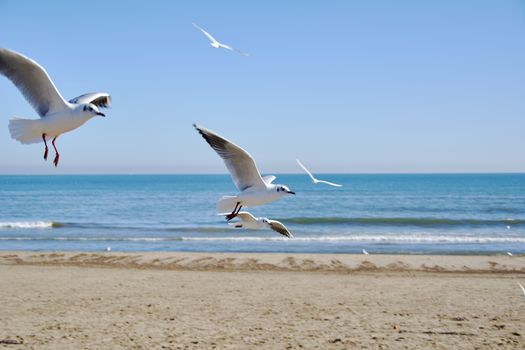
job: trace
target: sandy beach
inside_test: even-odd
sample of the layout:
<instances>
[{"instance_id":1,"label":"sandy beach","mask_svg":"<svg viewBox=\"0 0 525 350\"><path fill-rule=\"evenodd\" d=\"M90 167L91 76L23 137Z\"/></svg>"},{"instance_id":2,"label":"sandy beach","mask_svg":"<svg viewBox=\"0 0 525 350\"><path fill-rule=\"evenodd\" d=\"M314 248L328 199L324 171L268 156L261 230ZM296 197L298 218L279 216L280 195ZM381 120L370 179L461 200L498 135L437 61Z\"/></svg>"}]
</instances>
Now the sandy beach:
<instances>
[{"instance_id":1,"label":"sandy beach","mask_svg":"<svg viewBox=\"0 0 525 350\"><path fill-rule=\"evenodd\" d=\"M525 256L485 256L325 255L168 253L73 253L1 252L0 260L0 348L15 349L257 349L349 349L523 349L525 345L525 297L516 283L525 284Z\"/></svg>"}]
</instances>

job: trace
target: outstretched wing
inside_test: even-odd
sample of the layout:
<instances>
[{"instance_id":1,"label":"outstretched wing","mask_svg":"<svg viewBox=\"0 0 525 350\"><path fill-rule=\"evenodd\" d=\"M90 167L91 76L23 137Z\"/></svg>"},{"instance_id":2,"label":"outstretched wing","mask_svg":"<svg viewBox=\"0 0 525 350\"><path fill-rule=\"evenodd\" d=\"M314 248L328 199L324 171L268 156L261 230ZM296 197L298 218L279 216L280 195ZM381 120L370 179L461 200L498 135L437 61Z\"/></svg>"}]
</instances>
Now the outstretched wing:
<instances>
[{"instance_id":1,"label":"outstretched wing","mask_svg":"<svg viewBox=\"0 0 525 350\"><path fill-rule=\"evenodd\" d=\"M276 178L276 176L272 175L267 175L262 177L263 181L268 185L272 183Z\"/></svg>"},{"instance_id":2,"label":"outstretched wing","mask_svg":"<svg viewBox=\"0 0 525 350\"><path fill-rule=\"evenodd\" d=\"M228 50L236 52L244 56L249 56L249 54L244 52L229 45L225 44L219 43L219 46L223 48L228 49Z\"/></svg>"},{"instance_id":3,"label":"outstretched wing","mask_svg":"<svg viewBox=\"0 0 525 350\"><path fill-rule=\"evenodd\" d=\"M215 43L220 44L214 37L202 28L195 23L192 23L194 27L195 27L199 30L211 41Z\"/></svg>"},{"instance_id":4,"label":"outstretched wing","mask_svg":"<svg viewBox=\"0 0 525 350\"><path fill-rule=\"evenodd\" d=\"M86 104L90 103L98 107L109 108L112 102L111 97L108 93L87 93L74 98L69 101L70 103L81 104Z\"/></svg>"},{"instance_id":5,"label":"outstretched wing","mask_svg":"<svg viewBox=\"0 0 525 350\"><path fill-rule=\"evenodd\" d=\"M22 93L26 99L42 118L47 114L67 108L67 104L57 89L44 68L30 58L18 53L4 48L0 48L0 73L8 78Z\"/></svg>"},{"instance_id":6,"label":"outstretched wing","mask_svg":"<svg viewBox=\"0 0 525 350\"><path fill-rule=\"evenodd\" d=\"M257 220L252 214L246 211L240 211L237 215L241 221L246 222L256 222Z\"/></svg>"},{"instance_id":7,"label":"outstretched wing","mask_svg":"<svg viewBox=\"0 0 525 350\"><path fill-rule=\"evenodd\" d=\"M317 180L318 183L323 183L331 186L338 187L342 187L342 185L338 184L323 180Z\"/></svg>"},{"instance_id":8,"label":"outstretched wing","mask_svg":"<svg viewBox=\"0 0 525 350\"><path fill-rule=\"evenodd\" d=\"M236 186L241 192L249 188L259 188L263 189L267 187L260 174L253 158L245 150L226 139L205 128L193 124L196 129L223 160L226 166L231 173L232 179Z\"/></svg>"},{"instance_id":9,"label":"outstretched wing","mask_svg":"<svg viewBox=\"0 0 525 350\"><path fill-rule=\"evenodd\" d=\"M312 180L312 181L316 181L318 179L315 179L315 178L301 162L297 159L296 160L296 161L299 165L309 176Z\"/></svg>"},{"instance_id":10,"label":"outstretched wing","mask_svg":"<svg viewBox=\"0 0 525 350\"><path fill-rule=\"evenodd\" d=\"M280 222L275 220L268 220L268 224L269 224L271 229L289 238L293 238L293 236L291 232Z\"/></svg>"}]
</instances>

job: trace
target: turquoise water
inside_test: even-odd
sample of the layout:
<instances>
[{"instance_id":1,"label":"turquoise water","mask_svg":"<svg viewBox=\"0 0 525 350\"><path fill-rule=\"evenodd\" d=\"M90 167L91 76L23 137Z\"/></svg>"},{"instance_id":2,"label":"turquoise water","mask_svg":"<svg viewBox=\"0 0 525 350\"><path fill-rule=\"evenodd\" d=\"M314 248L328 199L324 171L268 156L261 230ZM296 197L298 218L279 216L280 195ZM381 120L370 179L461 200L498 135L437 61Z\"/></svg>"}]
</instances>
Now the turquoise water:
<instances>
[{"instance_id":1,"label":"turquoise water","mask_svg":"<svg viewBox=\"0 0 525 350\"><path fill-rule=\"evenodd\" d=\"M287 185L298 194L264 206L248 209L256 216L264 216L282 221L294 234L295 239L287 240L274 232L264 230L250 231L231 228L215 212L215 203L222 195L235 194L236 190L229 176L221 175L10 176L0 176L0 250L68 250L101 251L109 247L114 251L173 251L358 253L365 249L372 253L422 253L481 254L506 252L525 253L525 174L346 175L336 174L321 177L344 185L341 189L310 183L308 176L302 175L278 175L276 182Z\"/></svg>"}]
</instances>

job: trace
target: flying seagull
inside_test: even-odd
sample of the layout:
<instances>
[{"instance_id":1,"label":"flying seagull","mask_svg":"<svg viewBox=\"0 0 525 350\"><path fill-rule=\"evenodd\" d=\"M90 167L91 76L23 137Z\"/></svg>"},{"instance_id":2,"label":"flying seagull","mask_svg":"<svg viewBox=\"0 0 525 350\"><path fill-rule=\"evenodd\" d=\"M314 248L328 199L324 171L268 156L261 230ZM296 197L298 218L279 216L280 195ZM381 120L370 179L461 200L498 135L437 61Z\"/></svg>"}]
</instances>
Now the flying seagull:
<instances>
[{"instance_id":1,"label":"flying seagull","mask_svg":"<svg viewBox=\"0 0 525 350\"><path fill-rule=\"evenodd\" d=\"M362 253L365 255L369 255L369 253L364 249L362 249Z\"/></svg>"},{"instance_id":2,"label":"flying seagull","mask_svg":"<svg viewBox=\"0 0 525 350\"><path fill-rule=\"evenodd\" d=\"M256 218L250 213L246 211L239 211L237 217L241 220L238 222L228 223L236 228L255 229L262 229L267 228L275 231L284 236L289 238L293 238L292 234L281 222L263 217ZM221 214L224 215L230 215L228 214Z\"/></svg>"},{"instance_id":3,"label":"flying seagull","mask_svg":"<svg viewBox=\"0 0 525 350\"><path fill-rule=\"evenodd\" d=\"M232 177L234 183L240 192L237 196L225 196L220 199L217 204L217 209L219 213L230 212L225 218L229 221L238 215L242 207L252 207L268 203L276 200L288 195L296 195L287 186L271 183L277 178L272 175L262 177L253 158L245 150L224 138L207 129L194 124L195 128L223 160Z\"/></svg>"},{"instance_id":4,"label":"flying seagull","mask_svg":"<svg viewBox=\"0 0 525 350\"><path fill-rule=\"evenodd\" d=\"M320 180L315 178L310 171L308 171L304 165L297 159L297 162L305 172L309 175L311 179L313 184L322 183L337 187L342 187L342 185L330 182L324 180Z\"/></svg>"},{"instance_id":5,"label":"flying seagull","mask_svg":"<svg viewBox=\"0 0 525 350\"><path fill-rule=\"evenodd\" d=\"M510 252L506 252L507 255L512 257L514 255Z\"/></svg>"},{"instance_id":6,"label":"flying seagull","mask_svg":"<svg viewBox=\"0 0 525 350\"><path fill-rule=\"evenodd\" d=\"M219 48L223 48L232 51L236 52L245 56L249 56L249 54L241 51L228 45L221 43L218 41L210 34L202 28L195 23L192 23L194 27L195 27L199 30L211 41L210 44L213 47L218 49Z\"/></svg>"},{"instance_id":7,"label":"flying seagull","mask_svg":"<svg viewBox=\"0 0 525 350\"><path fill-rule=\"evenodd\" d=\"M47 140L52 140L52 144L55 151L54 166L58 165L60 155L55 144L56 139L62 134L75 129L82 125L88 120L96 116L106 116L97 109L103 107L109 107L111 103L110 95L106 93L90 93L79 96L69 101L64 100L47 73L44 68L34 61L19 53L0 47L0 73L9 79L21 92L39 115L41 119L29 119L15 118L10 120L9 127L12 138L17 140L24 144L38 143L43 141L45 145L44 159L47 160L48 152Z\"/></svg>"}]
</instances>

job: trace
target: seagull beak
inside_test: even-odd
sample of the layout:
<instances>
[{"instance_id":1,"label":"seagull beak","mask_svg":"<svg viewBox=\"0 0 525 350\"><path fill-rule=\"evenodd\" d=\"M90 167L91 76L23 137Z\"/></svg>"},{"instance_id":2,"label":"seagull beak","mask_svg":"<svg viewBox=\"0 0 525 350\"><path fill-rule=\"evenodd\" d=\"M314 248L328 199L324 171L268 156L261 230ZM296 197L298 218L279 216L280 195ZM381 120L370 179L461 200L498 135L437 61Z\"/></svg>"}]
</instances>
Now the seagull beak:
<instances>
[{"instance_id":1,"label":"seagull beak","mask_svg":"<svg viewBox=\"0 0 525 350\"><path fill-rule=\"evenodd\" d=\"M100 112L95 113L100 116L105 117L105 114Z\"/></svg>"},{"instance_id":2,"label":"seagull beak","mask_svg":"<svg viewBox=\"0 0 525 350\"><path fill-rule=\"evenodd\" d=\"M296 193L292 191L289 191L286 193L290 194L295 195Z\"/></svg>"}]
</instances>

